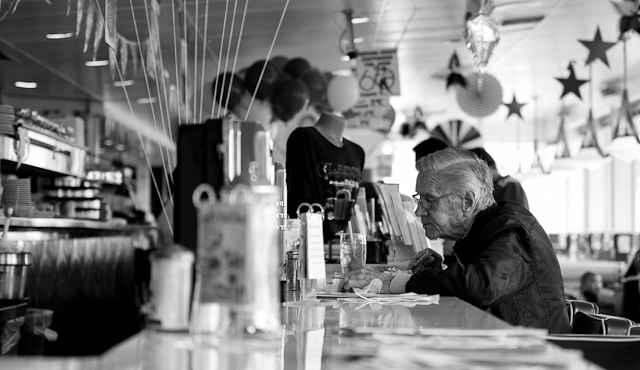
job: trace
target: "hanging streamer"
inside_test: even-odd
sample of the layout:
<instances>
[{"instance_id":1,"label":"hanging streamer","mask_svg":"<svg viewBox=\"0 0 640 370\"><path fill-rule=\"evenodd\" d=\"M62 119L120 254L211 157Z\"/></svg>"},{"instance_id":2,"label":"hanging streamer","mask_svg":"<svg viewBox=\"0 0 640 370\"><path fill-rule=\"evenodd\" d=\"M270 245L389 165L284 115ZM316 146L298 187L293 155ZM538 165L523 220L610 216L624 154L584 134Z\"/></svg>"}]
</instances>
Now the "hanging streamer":
<instances>
[{"instance_id":1,"label":"hanging streamer","mask_svg":"<svg viewBox=\"0 0 640 370\"><path fill-rule=\"evenodd\" d=\"M137 43L131 42L123 38L122 38L126 44L129 50L127 54L132 56L132 62L133 66L134 74L138 74L139 70L140 63L138 51L139 48Z\"/></svg>"},{"instance_id":2,"label":"hanging streamer","mask_svg":"<svg viewBox=\"0 0 640 370\"><path fill-rule=\"evenodd\" d=\"M105 41L112 49L117 50L117 45L118 39L116 31L117 19L117 5L116 0L106 0L105 5Z\"/></svg>"},{"instance_id":3,"label":"hanging streamer","mask_svg":"<svg viewBox=\"0 0 640 370\"><path fill-rule=\"evenodd\" d=\"M93 29L95 14L95 6L91 3L90 2L87 10L85 28L85 38L83 50L83 53L86 53L88 49L88 43L91 36L91 33Z\"/></svg>"},{"instance_id":4,"label":"hanging streamer","mask_svg":"<svg viewBox=\"0 0 640 370\"><path fill-rule=\"evenodd\" d=\"M112 81L115 81L117 77L117 69L116 71L117 65L117 59L116 50L111 48L108 48L109 56L109 62L111 78Z\"/></svg>"},{"instance_id":5,"label":"hanging streamer","mask_svg":"<svg viewBox=\"0 0 640 370\"><path fill-rule=\"evenodd\" d=\"M105 27L104 21L102 17L98 17L97 20L97 24L95 29L95 33L93 43L93 60L95 61L97 57L97 52L100 44L103 39ZM115 47L114 50L116 50Z\"/></svg>"},{"instance_id":6,"label":"hanging streamer","mask_svg":"<svg viewBox=\"0 0 640 370\"><path fill-rule=\"evenodd\" d=\"M129 46L125 40L117 39L120 40L119 50L120 48L120 64L122 71L123 75L126 76L127 72L128 63L129 55Z\"/></svg>"},{"instance_id":7,"label":"hanging streamer","mask_svg":"<svg viewBox=\"0 0 640 370\"><path fill-rule=\"evenodd\" d=\"M80 34L80 29L84 13L84 4L85 0L78 0L77 3L76 25L76 37Z\"/></svg>"}]
</instances>

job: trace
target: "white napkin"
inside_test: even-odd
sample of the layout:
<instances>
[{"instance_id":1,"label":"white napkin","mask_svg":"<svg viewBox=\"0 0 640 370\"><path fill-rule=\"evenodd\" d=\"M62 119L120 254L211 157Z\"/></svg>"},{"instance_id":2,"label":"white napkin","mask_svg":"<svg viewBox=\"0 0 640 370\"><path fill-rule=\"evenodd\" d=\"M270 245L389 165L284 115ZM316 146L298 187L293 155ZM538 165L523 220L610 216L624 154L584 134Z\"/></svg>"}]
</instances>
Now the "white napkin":
<instances>
[{"instance_id":1,"label":"white napkin","mask_svg":"<svg viewBox=\"0 0 640 370\"><path fill-rule=\"evenodd\" d=\"M363 296L354 289L354 293L360 297L358 298L338 298L339 301L354 303L361 303L363 300L369 303L375 303L383 305L399 305L407 307L413 307L417 305L423 305L438 304L440 296L438 295L419 295L415 293L412 293L381 295Z\"/></svg>"},{"instance_id":2,"label":"white napkin","mask_svg":"<svg viewBox=\"0 0 640 370\"><path fill-rule=\"evenodd\" d=\"M354 293L359 294L368 294L366 293L374 294L378 294L381 292L382 286L382 282L379 278L374 278L366 287L360 288L353 288Z\"/></svg>"}]
</instances>

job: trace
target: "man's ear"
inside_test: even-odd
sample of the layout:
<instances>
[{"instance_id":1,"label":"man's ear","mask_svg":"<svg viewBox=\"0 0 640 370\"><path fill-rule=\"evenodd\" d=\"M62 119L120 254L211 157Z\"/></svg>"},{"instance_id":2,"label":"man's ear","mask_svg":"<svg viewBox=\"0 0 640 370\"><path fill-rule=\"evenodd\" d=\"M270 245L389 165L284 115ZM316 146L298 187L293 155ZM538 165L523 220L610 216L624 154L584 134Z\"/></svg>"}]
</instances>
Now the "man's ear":
<instances>
[{"instance_id":1,"label":"man's ear","mask_svg":"<svg viewBox=\"0 0 640 370\"><path fill-rule=\"evenodd\" d=\"M466 191L463 197L463 212L466 213L472 213L475 208L475 194L470 191Z\"/></svg>"}]
</instances>

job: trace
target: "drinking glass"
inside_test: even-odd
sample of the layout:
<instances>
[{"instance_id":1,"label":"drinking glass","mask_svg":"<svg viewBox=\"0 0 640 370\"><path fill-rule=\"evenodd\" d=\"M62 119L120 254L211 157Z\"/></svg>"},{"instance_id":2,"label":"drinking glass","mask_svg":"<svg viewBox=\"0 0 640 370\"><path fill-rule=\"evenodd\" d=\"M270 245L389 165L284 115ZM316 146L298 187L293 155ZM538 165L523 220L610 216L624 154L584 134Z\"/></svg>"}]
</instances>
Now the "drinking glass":
<instances>
[{"instance_id":1,"label":"drinking glass","mask_svg":"<svg viewBox=\"0 0 640 370\"><path fill-rule=\"evenodd\" d=\"M365 267L366 259L366 233L343 233L340 234L340 261L342 273L345 274L349 272L361 269Z\"/></svg>"}]
</instances>

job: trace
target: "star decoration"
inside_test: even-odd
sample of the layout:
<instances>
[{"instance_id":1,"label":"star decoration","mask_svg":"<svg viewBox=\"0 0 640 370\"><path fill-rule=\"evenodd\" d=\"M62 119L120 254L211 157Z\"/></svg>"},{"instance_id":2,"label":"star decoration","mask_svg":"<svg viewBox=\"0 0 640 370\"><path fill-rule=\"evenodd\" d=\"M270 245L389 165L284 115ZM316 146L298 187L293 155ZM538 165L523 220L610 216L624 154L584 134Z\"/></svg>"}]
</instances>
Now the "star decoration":
<instances>
[{"instance_id":1,"label":"star decoration","mask_svg":"<svg viewBox=\"0 0 640 370\"><path fill-rule=\"evenodd\" d=\"M606 53L607 50L617 44L614 42L604 42L602 39L599 27L597 27L596 33L593 41L583 40L577 40L589 49L589 54L587 59L584 65L588 65L596 59L600 59L608 68L609 66L608 59Z\"/></svg>"},{"instance_id":2,"label":"star decoration","mask_svg":"<svg viewBox=\"0 0 640 370\"><path fill-rule=\"evenodd\" d=\"M514 93L512 103L502 103L507 106L509 110L507 117L509 119L510 115L514 114L518 115L521 119L523 118L520 111L523 106L527 104L525 103L519 103L517 102L515 94Z\"/></svg>"},{"instance_id":3,"label":"star decoration","mask_svg":"<svg viewBox=\"0 0 640 370\"><path fill-rule=\"evenodd\" d=\"M570 74L568 78L555 78L561 83L562 83L564 88L562 93L561 98L572 91L578 98L582 99L579 89L581 85L589 81L590 80L581 80L576 78L574 69L572 64L570 63L568 67Z\"/></svg>"}]
</instances>

